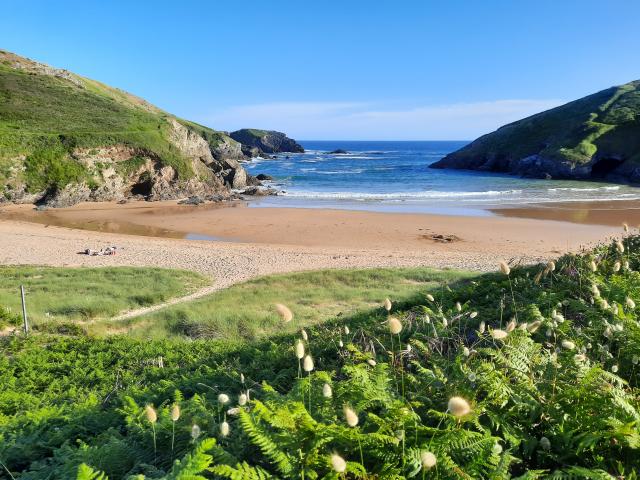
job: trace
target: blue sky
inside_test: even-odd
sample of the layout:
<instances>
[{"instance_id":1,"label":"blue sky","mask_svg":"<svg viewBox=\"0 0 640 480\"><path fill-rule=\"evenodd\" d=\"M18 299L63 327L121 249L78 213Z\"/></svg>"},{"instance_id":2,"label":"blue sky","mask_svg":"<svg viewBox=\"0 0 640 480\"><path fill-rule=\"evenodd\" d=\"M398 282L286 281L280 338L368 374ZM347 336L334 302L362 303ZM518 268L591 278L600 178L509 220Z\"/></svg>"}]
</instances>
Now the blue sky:
<instances>
[{"instance_id":1,"label":"blue sky","mask_svg":"<svg viewBox=\"0 0 640 480\"><path fill-rule=\"evenodd\" d=\"M300 139L471 139L505 123L610 86L640 78L640 28L640 4L637 0L435 1L370 0L262 1L58 1L0 0L0 47L84 75L132 92L175 114L223 130L250 127L278 129Z\"/></svg>"}]
</instances>

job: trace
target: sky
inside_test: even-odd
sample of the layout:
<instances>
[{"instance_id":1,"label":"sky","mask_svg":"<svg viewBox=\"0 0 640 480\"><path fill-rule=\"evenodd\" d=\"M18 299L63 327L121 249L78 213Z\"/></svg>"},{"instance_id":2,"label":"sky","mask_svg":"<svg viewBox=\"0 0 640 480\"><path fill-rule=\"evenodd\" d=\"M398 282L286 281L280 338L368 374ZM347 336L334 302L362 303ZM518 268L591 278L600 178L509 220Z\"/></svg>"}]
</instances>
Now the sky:
<instances>
[{"instance_id":1,"label":"sky","mask_svg":"<svg viewBox=\"0 0 640 480\"><path fill-rule=\"evenodd\" d=\"M470 140L504 124L609 87L640 78L640 0L440 0L367 0L225 1L221 0L139 1L104 0L64 1L0 0L0 48L107 83L135 94L176 115L228 132L243 127L281 130L296 139L405 140Z\"/></svg>"}]
</instances>

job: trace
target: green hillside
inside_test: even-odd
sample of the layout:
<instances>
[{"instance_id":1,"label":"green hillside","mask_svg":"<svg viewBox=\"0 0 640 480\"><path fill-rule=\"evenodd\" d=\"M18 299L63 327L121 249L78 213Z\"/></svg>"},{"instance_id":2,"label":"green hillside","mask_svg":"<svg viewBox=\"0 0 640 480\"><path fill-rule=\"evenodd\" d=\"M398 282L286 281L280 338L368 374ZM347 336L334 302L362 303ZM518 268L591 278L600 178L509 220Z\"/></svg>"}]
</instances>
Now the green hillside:
<instances>
[{"instance_id":1,"label":"green hillside","mask_svg":"<svg viewBox=\"0 0 640 480\"><path fill-rule=\"evenodd\" d=\"M573 178L583 179L606 178L619 181L636 182L640 181L640 146L640 80L617 87L613 87L547 111L504 126L492 133L483 136L431 166L435 168L473 169L512 173L536 177Z\"/></svg>"},{"instance_id":2,"label":"green hillside","mask_svg":"<svg viewBox=\"0 0 640 480\"><path fill-rule=\"evenodd\" d=\"M214 154L220 144L225 142L237 146L237 154L241 155L239 145L223 133L177 118L130 94L69 72L53 68L0 50L0 185L6 198L13 199L20 190L30 193L63 188L69 184L85 182L93 189L99 187L104 180L99 173L107 166L89 158L92 150L118 146L127 148L125 158L117 158L119 173L141 165L148 159L153 163L153 168L146 168L147 173L168 166L175 171L173 181L183 182L196 178L206 181L213 172L186 148L171 137L177 133L174 122L196 135L191 139L204 138ZM210 178L208 184L215 185Z\"/></svg>"}]
</instances>

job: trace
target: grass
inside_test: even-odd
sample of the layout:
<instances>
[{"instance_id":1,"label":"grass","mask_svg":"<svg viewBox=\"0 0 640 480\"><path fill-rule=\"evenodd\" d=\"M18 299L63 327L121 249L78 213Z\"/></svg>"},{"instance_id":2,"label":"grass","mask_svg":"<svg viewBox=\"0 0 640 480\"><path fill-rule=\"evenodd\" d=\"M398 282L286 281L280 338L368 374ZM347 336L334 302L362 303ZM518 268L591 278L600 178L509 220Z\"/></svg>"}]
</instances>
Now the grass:
<instances>
[{"instance_id":1,"label":"grass","mask_svg":"<svg viewBox=\"0 0 640 480\"><path fill-rule=\"evenodd\" d=\"M171 298L185 295L207 284L208 280L200 275L188 271L153 268L116 267L102 268L67 268L16 266L2 266L0 270L0 304L14 314L21 312L20 294L19 285L25 285L29 321L35 329L48 330L59 328L67 328L70 324L114 316L123 311L151 305L165 301Z\"/></svg>"},{"instance_id":2,"label":"grass","mask_svg":"<svg viewBox=\"0 0 640 480\"><path fill-rule=\"evenodd\" d=\"M98 322L90 326L90 332L97 335L103 334L116 327L118 331L127 330L129 335L138 338L164 338L169 337L226 339L235 341L252 340L278 333L293 332L297 329L320 323L332 318L344 316L378 307L387 296L396 301L419 301L423 292L463 278L468 278L473 274L450 270L437 270L426 268L390 268L388 269L328 270L268 276L236 285L197 300L172 306L151 314L116 323L106 321ZM284 327L274 308L274 303L284 303L296 312L294 320Z\"/></svg>"}]
</instances>

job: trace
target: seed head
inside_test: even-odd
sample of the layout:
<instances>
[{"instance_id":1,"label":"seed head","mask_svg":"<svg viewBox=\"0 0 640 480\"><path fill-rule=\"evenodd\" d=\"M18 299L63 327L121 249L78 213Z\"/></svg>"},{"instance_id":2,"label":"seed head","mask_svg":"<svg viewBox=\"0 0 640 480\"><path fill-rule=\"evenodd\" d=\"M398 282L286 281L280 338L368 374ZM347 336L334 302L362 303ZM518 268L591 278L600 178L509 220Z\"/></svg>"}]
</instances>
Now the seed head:
<instances>
[{"instance_id":1,"label":"seed head","mask_svg":"<svg viewBox=\"0 0 640 480\"><path fill-rule=\"evenodd\" d=\"M500 340L504 339L508 336L508 332L505 331L500 329L496 329L489 331L493 339Z\"/></svg>"},{"instance_id":2,"label":"seed head","mask_svg":"<svg viewBox=\"0 0 640 480\"><path fill-rule=\"evenodd\" d=\"M171 410L171 419L174 423L175 422L178 420L179 420L181 412L178 404L174 404Z\"/></svg>"},{"instance_id":3,"label":"seed head","mask_svg":"<svg viewBox=\"0 0 640 480\"><path fill-rule=\"evenodd\" d=\"M630 232L629 231L629 225L625 222L622 223L623 231L626 233Z\"/></svg>"},{"instance_id":4,"label":"seed head","mask_svg":"<svg viewBox=\"0 0 640 480\"><path fill-rule=\"evenodd\" d=\"M387 312L390 312L392 308L392 304L389 298L386 298L384 302L384 307Z\"/></svg>"},{"instance_id":5,"label":"seed head","mask_svg":"<svg viewBox=\"0 0 640 480\"><path fill-rule=\"evenodd\" d=\"M542 322L541 320L537 320L528 325L527 330L531 333L535 333L542 324Z\"/></svg>"},{"instance_id":6,"label":"seed head","mask_svg":"<svg viewBox=\"0 0 640 480\"><path fill-rule=\"evenodd\" d=\"M433 468L436 464L437 463L437 459L435 455L431 452L429 451L423 451L420 456L422 465L422 467L426 470Z\"/></svg>"},{"instance_id":7,"label":"seed head","mask_svg":"<svg viewBox=\"0 0 640 480\"><path fill-rule=\"evenodd\" d=\"M368 359L367 362L370 366L375 367L377 364L377 362L373 359Z\"/></svg>"},{"instance_id":8,"label":"seed head","mask_svg":"<svg viewBox=\"0 0 640 480\"><path fill-rule=\"evenodd\" d=\"M346 405L344 405L343 410L346 422L350 427L354 427L358 425L359 419L357 414L350 406Z\"/></svg>"},{"instance_id":9,"label":"seed head","mask_svg":"<svg viewBox=\"0 0 640 480\"><path fill-rule=\"evenodd\" d=\"M508 276L510 273L510 268L506 262L502 261L499 264L500 270L503 274Z\"/></svg>"},{"instance_id":10,"label":"seed head","mask_svg":"<svg viewBox=\"0 0 640 480\"><path fill-rule=\"evenodd\" d=\"M615 272L619 272L621 268L621 264L620 261L616 261L613 266L613 271Z\"/></svg>"},{"instance_id":11,"label":"seed head","mask_svg":"<svg viewBox=\"0 0 640 480\"><path fill-rule=\"evenodd\" d=\"M295 349L296 356L299 360L304 358L305 354L305 350L304 343L299 338L296 342Z\"/></svg>"},{"instance_id":12,"label":"seed head","mask_svg":"<svg viewBox=\"0 0 640 480\"><path fill-rule=\"evenodd\" d=\"M551 442L550 441L547 437L543 436L544 437L541 437L539 442L541 447L545 450L550 450L551 446Z\"/></svg>"},{"instance_id":13,"label":"seed head","mask_svg":"<svg viewBox=\"0 0 640 480\"><path fill-rule=\"evenodd\" d=\"M201 431L200 427L196 424L195 423L192 427L191 432L191 436L193 440L195 440L200 437Z\"/></svg>"},{"instance_id":14,"label":"seed head","mask_svg":"<svg viewBox=\"0 0 640 480\"><path fill-rule=\"evenodd\" d=\"M283 304L277 303L275 306L276 310L280 316L282 320L286 323L290 322L293 318L293 314L289 308Z\"/></svg>"},{"instance_id":15,"label":"seed head","mask_svg":"<svg viewBox=\"0 0 640 480\"><path fill-rule=\"evenodd\" d=\"M238 398L238 404L241 406L243 406L247 404L248 400L248 398L246 394L245 393L241 393Z\"/></svg>"},{"instance_id":16,"label":"seed head","mask_svg":"<svg viewBox=\"0 0 640 480\"><path fill-rule=\"evenodd\" d=\"M611 371L614 373L617 373L619 369L618 365L614 365L611 367Z\"/></svg>"},{"instance_id":17,"label":"seed head","mask_svg":"<svg viewBox=\"0 0 640 480\"><path fill-rule=\"evenodd\" d=\"M469 348L465 346L463 349L463 354L465 357L469 357L470 356L470 352Z\"/></svg>"},{"instance_id":18,"label":"seed head","mask_svg":"<svg viewBox=\"0 0 640 480\"><path fill-rule=\"evenodd\" d=\"M555 271L556 267L556 265L554 261L549 261L547 265L547 268L549 272L551 272Z\"/></svg>"},{"instance_id":19,"label":"seed head","mask_svg":"<svg viewBox=\"0 0 640 480\"><path fill-rule=\"evenodd\" d=\"M402 330L402 324L398 318L394 317L390 317L388 321L388 326L391 333L395 335L395 334L399 334Z\"/></svg>"},{"instance_id":20,"label":"seed head","mask_svg":"<svg viewBox=\"0 0 640 480\"><path fill-rule=\"evenodd\" d=\"M492 448L492 453L495 455L499 455L502 453L503 449L503 448L499 443L495 443L493 447Z\"/></svg>"},{"instance_id":21,"label":"seed head","mask_svg":"<svg viewBox=\"0 0 640 480\"><path fill-rule=\"evenodd\" d=\"M301 332L302 339L305 341L308 341L308 335L305 329L302 329Z\"/></svg>"},{"instance_id":22,"label":"seed head","mask_svg":"<svg viewBox=\"0 0 640 480\"><path fill-rule=\"evenodd\" d=\"M335 453L333 453L330 458L331 465L333 470L338 473L343 473L346 469L347 465L345 460L339 455Z\"/></svg>"},{"instance_id":23,"label":"seed head","mask_svg":"<svg viewBox=\"0 0 640 480\"><path fill-rule=\"evenodd\" d=\"M327 383L326 382L323 386L322 393L325 398L331 398L332 396L332 390L331 386Z\"/></svg>"},{"instance_id":24,"label":"seed head","mask_svg":"<svg viewBox=\"0 0 640 480\"><path fill-rule=\"evenodd\" d=\"M348 326L344 326L344 331L345 335L349 335L350 331Z\"/></svg>"},{"instance_id":25,"label":"seed head","mask_svg":"<svg viewBox=\"0 0 640 480\"><path fill-rule=\"evenodd\" d=\"M462 308L462 307L460 303L461 302L456 302L455 307L458 312L461 312Z\"/></svg>"},{"instance_id":26,"label":"seed head","mask_svg":"<svg viewBox=\"0 0 640 480\"><path fill-rule=\"evenodd\" d=\"M429 294L426 294L427 301L428 299L430 302L434 302L434 298L433 295Z\"/></svg>"},{"instance_id":27,"label":"seed head","mask_svg":"<svg viewBox=\"0 0 640 480\"><path fill-rule=\"evenodd\" d=\"M220 433L222 437L225 437L229 435L230 429L229 423L225 421L223 421L220 425Z\"/></svg>"},{"instance_id":28,"label":"seed head","mask_svg":"<svg viewBox=\"0 0 640 480\"><path fill-rule=\"evenodd\" d=\"M633 309L635 309L636 305L634 301L629 297L627 297L625 302L628 308Z\"/></svg>"},{"instance_id":29,"label":"seed head","mask_svg":"<svg viewBox=\"0 0 640 480\"><path fill-rule=\"evenodd\" d=\"M312 357L309 355L305 355L303 363L303 367L304 371L309 372L311 372L314 368L314 363Z\"/></svg>"},{"instance_id":30,"label":"seed head","mask_svg":"<svg viewBox=\"0 0 640 480\"><path fill-rule=\"evenodd\" d=\"M597 266L596 262L592 260L589 265L590 268L592 272L596 272L597 270Z\"/></svg>"},{"instance_id":31,"label":"seed head","mask_svg":"<svg viewBox=\"0 0 640 480\"><path fill-rule=\"evenodd\" d=\"M616 242L616 248L619 253L623 253L624 251L624 247L623 243L619 240L617 241Z\"/></svg>"},{"instance_id":32,"label":"seed head","mask_svg":"<svg viewBox=\"0 0 640 480\"><path fill-rule=\"evenodd\" d=\"M240 380L243 385L245 382L245 378L243 373L240 373Z\"/></svg>"},{"instance_id":33,"label":"seed head","mask_svg":"<svg viewBox=\"0 0 640 480\"><path fill-rule=\"evenodd\" d=\"M514 331L517 325L515 320L512 320L507 324L506 329L507 333Z\"/></svg>"},{"instance_id":34,"label":"seed head","mask_svg":"<svg viewBox=\"0 0 640 480\"><path fill-rule=\"evenodd\" d=\"M479 327L479 332L481 335L484 334L484 333L486 329L486 324L484 320L480 322Z\"/></svg>"},{"instance_id":35,"label":"seed head","mask_svg":"<svg viewBox=\"0 0 640 480\"><path fill-rule=\"evenodd\" d=\"M222 405L228 404L230 400L228 395L224 393L220 393L218 396L218 402Z\"/></svg>"},{"instance_id":36,"label":"seed head","mask_svg":"<svg viewBox=\"0 0 640 480\"><path fill-rule=\"evenodd\" d=\"M478 313L477 311L474 311L469 314L469 318L471 318L472 319L477 317Z\"/></svg>"},{"instance_id":37,"label":"seed head","mask_svg":"<svg viewBox=\"0 0 640 480\"><path fill-rule=\"evenodd\" d=\"M150 405L146 405L145 408L145 415L148 422L153 424L156 423L157 419L157 413L154 408Z\"/></svg>"},{"instance_id":38,"label":"seed head","mask_svg":"<svg viewBox=\"0 0 640 480\"><path fill-rule=\"evenodd\" d=\"M561 343L562 347L568 350L574 350L575 348L575 343L569 340L563 340Z\"/></svg>"},{"instance_id":39,"label":"seed head","mask_svg":"<svg viewBox=\"0 0 640 480\"><path fill-rule=\"evenodd\" d=\"M457 417L461 417L466 415L471 412L471 408L468 402L464 398L456 396L451 398L448 403L448 411L453 415Z\"/></svg>"},{"instance_id":40,"label":"seed head","mask_svg":"<svg viewBox=\"0 0 640 480\"><path fill-rule=\"evenodd\" d=\"M339 346L341 349L344 345L343 341L341 340L339 340Z\"/></svg>"}]
</instances>

